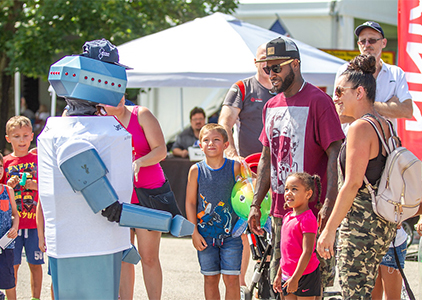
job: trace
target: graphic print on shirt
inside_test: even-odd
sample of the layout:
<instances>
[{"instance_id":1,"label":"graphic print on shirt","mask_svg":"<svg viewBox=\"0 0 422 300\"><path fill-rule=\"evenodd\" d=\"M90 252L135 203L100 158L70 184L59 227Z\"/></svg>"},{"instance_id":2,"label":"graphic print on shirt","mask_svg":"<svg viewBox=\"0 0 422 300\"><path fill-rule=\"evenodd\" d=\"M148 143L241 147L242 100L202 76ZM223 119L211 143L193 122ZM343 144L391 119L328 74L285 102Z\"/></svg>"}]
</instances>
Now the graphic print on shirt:
<instances>
[{"instance_id":1,"label":"graphic print on shirt","mask_svg":"<svg viewBox=\"0 0 422 300\"><path fill-rule=\"evenodd\" d=\"M25 189L19 182L14 189L15 195L15 199L17 206L17 208L20 218L27 219L31 219L35 220L36 207L37 203L36 204L35 198L37 191L33 190ZM14 165L9 166L6 170L7 180L14 176L18 176L21 181L26 175L26 180L31 179L31 180L37 178L37 168L36 163L32 162L33 163L25 163Z\"/></svg>"},{"instance_id":2,"label":"graphic print on shirt","mask_svg":"<svg viewBox=\"0 0 422 300\"><path fill-rule=\"evenodd\" d=\"M304 152L306 125L309 109L306 107L276 107L267 109L266 117L267 121L265 130L270 141L271 161L271 187L273 191L280 194L284 194L284 186L288 175L293 172L302 172L304 163Z\"/></svg>"},{"instance_id":3,"label":"graphic print on shirt","mask_svg":"<svg viewBox=\"0 0 422 300\"><path fill-rule=\"evenodd\" d=\"M7 233L7 232L12 226L12 212L9 197L9 195L5 186L0 186L0 238ZM7 248L9 249L13 249L14 247L14 242L12 242Z\"/></svg>"},{"instance_id":4,"label":"graphic print on shirt","mask_svg":"<svg viewBox=\"0 0 422 300\"><path fill-rule=\"evenodd\" d=\"M199 221L197 225L199 233L204 237L211 237L220 239L230 235L232 228L232 216L230 208L227 204L221 201L213 208L211 203L207 202L206 198L200 193L201 202L203 210L196 215Z\"/></svg>"}]
</instances>

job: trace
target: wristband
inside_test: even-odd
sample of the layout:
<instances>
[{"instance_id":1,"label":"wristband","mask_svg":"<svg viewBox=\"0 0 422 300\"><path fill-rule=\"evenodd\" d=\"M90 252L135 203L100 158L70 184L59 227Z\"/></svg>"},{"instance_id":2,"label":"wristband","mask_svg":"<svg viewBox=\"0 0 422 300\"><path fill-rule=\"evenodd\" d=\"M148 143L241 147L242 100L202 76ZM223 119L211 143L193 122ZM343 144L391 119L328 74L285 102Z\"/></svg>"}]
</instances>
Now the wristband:
<instances>
[{"instance_id":1,"label":"wristband","mask_svg":"<svg viewBox=\"0 0 422 300\"><path fill-rule=\"evenodd\" d=\"M253 203L249 206L251 207L255 207L260 210L261 208L261 206L257 204L253 204Z\"/></svg>"}]
</instances>

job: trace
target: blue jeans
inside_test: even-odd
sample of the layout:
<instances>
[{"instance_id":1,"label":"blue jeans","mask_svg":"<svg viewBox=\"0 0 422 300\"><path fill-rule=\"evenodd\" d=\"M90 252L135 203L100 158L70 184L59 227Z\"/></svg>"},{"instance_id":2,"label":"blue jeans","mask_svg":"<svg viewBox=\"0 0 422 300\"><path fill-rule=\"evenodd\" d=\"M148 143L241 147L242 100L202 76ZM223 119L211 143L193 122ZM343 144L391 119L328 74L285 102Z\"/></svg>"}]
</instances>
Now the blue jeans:
<instances>
[{"instance_id":1,"label":"blue jeans","mask_svg":"<svg viewBox=\"0 0 422 300\"><path fill-rule=\"evenodd\" d=\"M398 269L394 253L394 251L393 247L390 247L387 252L385 256L382 258L382 262L379 264L385 266L395 268L393 269ZM406 241L400 245L396 247L396 251L399 259L400 265L402 269L404 268L404 264L407 251L407 241Z\"/></svg>"},{"instance_id":2,"label":"blue jeans","mask_svg":"<svg viewBox=\"0 0 422 300\"><path fill-rule=\"evenodd\" d=\"M240 275L242 253L243 249L241 237L226 237L228 238L221 239L205 238L208 247L202 251L198 251L198 258L200 265L202 274L208 276L220 274L231 275Z\"/></svg>"}]
</instances>

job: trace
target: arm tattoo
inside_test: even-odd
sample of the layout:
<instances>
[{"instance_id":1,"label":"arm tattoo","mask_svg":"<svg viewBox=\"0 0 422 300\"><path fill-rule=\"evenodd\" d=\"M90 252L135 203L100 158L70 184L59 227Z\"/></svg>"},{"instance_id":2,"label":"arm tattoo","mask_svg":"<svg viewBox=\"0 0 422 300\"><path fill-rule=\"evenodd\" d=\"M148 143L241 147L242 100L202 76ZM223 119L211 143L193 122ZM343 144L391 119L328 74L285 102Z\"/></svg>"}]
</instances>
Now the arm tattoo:
<instances>
[{"instance_id":1,"label":"arm tattoo","mask_svg":"<svg viewBox=\"0 0 422 300\"><path fill-rule=\"evenodd\" d=\"M258 171L256 184L255 191L252 204L260 205L262 202L270 187L271 180L270 176L271 170L271 156L269 147L264 146L262 152L260 160L258 166Z\"/></svg>"},{"instance_id":2,"label":"arm tattoo","mask_svg":"<svg viewBox=\"0 0 422 300\"><path fill-rule=\"evenodd\" d=\"M342 142L343 141L336 141L332 143L329 146L326 151L328 157L327 168L327 190L325 199L327 203L323 203L329 207L333 207L337 196L338 190L338 179L337 164L337 160Z\"/></svg>"}]
</instances>

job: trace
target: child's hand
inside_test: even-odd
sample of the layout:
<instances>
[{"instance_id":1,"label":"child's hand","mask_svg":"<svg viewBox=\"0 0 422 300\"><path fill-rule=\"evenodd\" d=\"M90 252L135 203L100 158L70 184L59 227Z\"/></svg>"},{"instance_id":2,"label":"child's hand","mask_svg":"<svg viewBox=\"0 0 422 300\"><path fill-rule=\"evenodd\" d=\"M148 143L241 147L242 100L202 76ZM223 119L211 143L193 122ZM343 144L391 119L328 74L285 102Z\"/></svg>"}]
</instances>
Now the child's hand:
<instances>
[{"instance_id":1,"label":"child's hand","mask_svg":"<svg viewBox=\"0 0 422 300\"><path fill-rule=\"evenodd\" d=\"M289 293L293 293L297 291L298 285L298 281L291 278L289 278L285 283L283 286L284 287L286 287L286 291Z\"/></svg>"},{"instance_id":2,"label":"child's hand","mask_svg":"<svg viewBox=\"0 0 422 300\"><path fill-rule=\"evenodd\" d=\"M203 237L198 231L194 231L194 232L192 235L192 241L195 248L195 249L199 251L204 251L202 250L206 249L207 245L204 238Z\"/></svg>"},{"instance_id":3,"label":"child's hand","mask_svg":"<svg viewBox=\"0 0 422 300\"><path fill-rule=\"evenodd\" d=\"M13 239L17 237L17 231L16 229L12 227L9 231L7 237Z\"/></svg>"},{"instance_id":4,"label":"child's hand","mask_svg":"<svg viewBox=\"0 0 422 300\"><path fill-rule=\"evenodd\" d=\"M25 186L24 184L24 189L33 190L38 190L38 185L36 180L31 179L27 179L26 182Z\"/></svg>"},{"instance_id":5,"label":"child's hand","mask_svg":"<svg viewBox=\"0 0 422 300\"><path fill-rule=\"evenodd\" d=\"M20 180L19 176L15 175L13 176L7 181L7 185L12 188L15 188L17 184L18 184Z\"/></svg>"},{"instance_id":6,"label":"child's hand","mask_svg":"<svg viewBox=\"0 0 422 300\"><path fill-rule=\"evenodd\" d=\"M46 252L45 238L39 238L39 248L42 252Z\"/></svg>"},{"instance_id":7,"label":"child's hand","mask_svg":"<svg viewBox=\"0 0 422 300\"><path fill-rule=\"evenodd\" d=\"M274 280L273 287L274 291L278 293L282 294L281 277L278 273Z\"/></svg>"}]
</instances>

